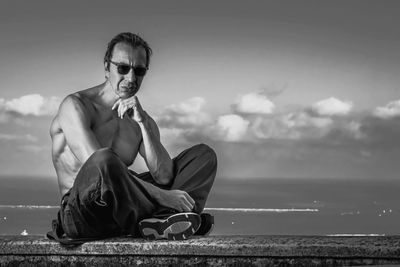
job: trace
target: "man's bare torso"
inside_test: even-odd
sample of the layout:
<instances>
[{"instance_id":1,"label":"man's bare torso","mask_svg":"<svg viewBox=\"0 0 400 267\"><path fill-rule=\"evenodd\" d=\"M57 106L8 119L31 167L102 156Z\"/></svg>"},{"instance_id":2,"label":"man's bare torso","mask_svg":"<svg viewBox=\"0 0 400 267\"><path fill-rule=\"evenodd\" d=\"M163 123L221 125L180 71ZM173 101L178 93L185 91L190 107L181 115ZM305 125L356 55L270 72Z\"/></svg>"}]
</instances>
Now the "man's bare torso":
<instances>
[{"instance_id":1,"label":"man's bare torso","mask_svg":"<svg viewBox=\"0 0 400 267\"><path fill-rule=\"evenodd\" d=\"M90 127L101 147L109 147L113 149L127 166L131 165L137 156L142 137L140 128L137 123L127 116L122 119L118 118L116 112L99 104L96 100L99 96L97 86L83 91L78 92L68 97L73 97L76 101L80 101L85 108L85 113L90 122ZM83 163L78 160L69 147L59 120L59 114L57 114L53 120L50 129L50 134L52 138L52 153L53 163L57 173L61 194L64 195L73 185L74 180Z\"/></svg>"}]
</instances>

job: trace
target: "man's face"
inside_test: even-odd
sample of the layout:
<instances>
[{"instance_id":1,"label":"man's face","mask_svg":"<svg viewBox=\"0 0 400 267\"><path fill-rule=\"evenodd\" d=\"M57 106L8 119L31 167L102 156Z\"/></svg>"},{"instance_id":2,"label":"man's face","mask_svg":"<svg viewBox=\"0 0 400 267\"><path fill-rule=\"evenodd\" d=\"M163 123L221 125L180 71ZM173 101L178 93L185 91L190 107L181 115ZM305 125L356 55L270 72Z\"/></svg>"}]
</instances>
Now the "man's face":
<instances>
[{"instance_id":1,"label":"man's face","mask_svg":"<svg viewBox=\"0 0 400 267\"><path fill-rule=\"evenodd\" d=\"M129 65L135 67L146 67L146 50L142 47L133 48L133 47L125 43L117 43L114 47L112 54L111 62L117 63L110 63L109 70L105 69L105 73L111 86L116 94L121 98L125 99L134 96L138 91L142 82L144 76L135 75L134 69L130 68L129 72L126 74L122 74L118 72L118 67L116 64L123 64ZM107 63L106 61L105 66L106 68Z\"/></svg>"}]
</instances>

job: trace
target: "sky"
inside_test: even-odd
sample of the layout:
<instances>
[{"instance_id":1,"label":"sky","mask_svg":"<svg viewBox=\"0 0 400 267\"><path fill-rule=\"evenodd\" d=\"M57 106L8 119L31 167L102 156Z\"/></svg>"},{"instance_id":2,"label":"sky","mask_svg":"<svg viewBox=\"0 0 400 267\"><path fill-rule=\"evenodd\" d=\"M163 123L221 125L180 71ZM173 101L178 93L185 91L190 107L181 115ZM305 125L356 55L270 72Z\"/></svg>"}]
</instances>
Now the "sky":
<instances>
[{"instance_id":1,"label":"sky","mask_svg":"<svg viewBox=\"0 0 400 267\"><path fill-rule=\"evenodd\" d=\"M107 43L118 33L128 31L140 34L154 50L149 69L138 95L143 107L159 124L162 141L172 157L184 149L198 143L206 143L215 149L218 157L218 176L235 179L288 177L293 178L318 178L397 179L400 172L400 70L400 3L396 1L224 1L16 1L0 3L0 148L0 176L13 175L56 177L51 160L51 140L49 134L49 126L61 100L69 94L104 82L103 58ZM141 171L146 169L142 160L138 160L131 168Z\"/></svg>"}]
</instances>

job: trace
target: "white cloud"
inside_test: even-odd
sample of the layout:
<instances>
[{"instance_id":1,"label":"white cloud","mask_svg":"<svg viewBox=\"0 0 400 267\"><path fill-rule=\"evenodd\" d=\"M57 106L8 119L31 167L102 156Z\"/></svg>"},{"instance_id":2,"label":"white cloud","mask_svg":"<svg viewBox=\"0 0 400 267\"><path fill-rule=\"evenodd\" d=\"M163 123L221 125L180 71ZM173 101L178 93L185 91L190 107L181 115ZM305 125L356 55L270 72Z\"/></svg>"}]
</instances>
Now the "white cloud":
<instances>
[{"instance_id":1,"label":"white cloud","mask_svg":"<svg viewBox=\"0 0 400 267\"><path fill-rule=\"evenodd\" d=\"M185 130L186 129L174 128L161 128L160 131L161 138L161 142L164 144L180 144L180 145L188 143L186 139L184 138Z\"/></svg>"},{"instance_id":2,"label":"white cloud","mask_svg":"<svg viewBox=\"0 0 400 267\"><path fill-rule=\"evenodd\" d=\"M275 108L275 104L271 101L265 95L260 92L257 93L255 92L243 95L237 97L235 104L233 104L233 107L234 111L241 113L254 114L272 114Z\"/></svg>"},{"instance_id":3,"label":"white cloud","mask_svg":"<svg viewBox=\"0 0 400 267\"><path fill-rule=\"evenodd\" d=\"M33 136L30 134L23 135L9 134L0 133L0 140L7 141L24 140L31 142L36 142L38 140L37 137Z\"/></svg>"},{"instance_id":4,"label":"white cloud","mask_svg":"<svg viewBox=\"0 0 400 267\"><path fill-rule=\"evenodd\" d=\"M174 110L180 113L196 113L200 112L200 111L205 104L206 102L204 98L200 97L193 97L179 104L175 105L171 105L169 108L172 110Z\"/></svg>"},{"instance_id":5,"label":"white cloud","mask_svg":"<svg viewBox=\"0 0 400 267\"><path fill-rule=\"evenodd\" d=\"M182 102L178 104L171 105L166 107L162 112L156 119L160 123L162 127L170 128L179 127L188 127L199 126L203 125L207 123L211 120L210 116L206 113L202 111L203 108L206 103L205 99L201 97L193 97Z\"/></svg>"},{"instance_id":6,"label":"white cloud","mask_svg":"<svg viewBox=\"0 0 400 267\"><path fill-rule=\"evenodd\" d=\"M351 102L346 101L342 101L336 98L332 97L331 98L325 99L313 104L312 106L312 110L319 115L326 116L339 115L346 115L351 111L353 107L353 103Z\"/></svg>"},{"instance_id":7,"label":"white cloud","mask_svg":"<svg viewBox=\"0 0 400 267\"><path fill-rule=\"evenodd\" d=\"M362 132L361 129L362 126L361 123L354 121L352 121L350 122L344 126L344 129L348 131L353 138L358 139L362 139L366 137L365 133Z\"/></svg>"},{"instance_id":8,"label":"white cloud","mask_svg":"<svg viewBox=\"0 0 400 267\"><path fill-rule=\"evenodd\" d=\"M283 123L290 128L312 127L319 128L325 128L331 125L333 121L329 118L325 118L313 117L304 112L301 112L297 113L291 113L283 117Z\"/></svg>"},{"instance_id":9,"label":"white cloud","mask_svg":"<svg viewBox=\"0 0 400 267\"><path fill-rule=\"evenodd\" d=\"M39 116L54 115L57 111L58 107L60 103L60 99L57 97L44 97L39 94L29 94L31 95L26 95L19 98L12 99L7 101L4 99L0 99L0 109L4 111L10 111L18 113L24 115L30 115Z\"/></svg>"},{"instance_id":10,"label":"white cloud","mask_svg":"<svg viewBox=\"0 0 400 267\"><path fill-rule=\"evenodd\" d=\"M267 118L257 117L251 126L251 129L257 139L269 139L273 138L280 139L297 139L299 138L298 134L289 130L290 126L286 125L283 120L277 117L273 118Z\"/></svg>"},{"instance_id":11,"label":"white cloud","mask_svg":"<svg viewBox=\"0 0 400 267\"><path fill-rule=\"evenodd\" d=\"M246 105L239 106L240 103L246 103L246 97L241 97L232 107L237 111L241 110L243 114L229 114L220 116L215 118L204 111L205 100L200 97L195 97L178 104L168 106L161 113L158 120L163 140L168 145L179 145L183 146L193 142L212 139L216 141L233 142L261 143L268 139L285 140L307 140L327 138L337 138L345 140L359 140L366 137L361 123L352 116L332 116L348 114L352 108L352 103L344 102L334 98L323 100L313 105L314 112L310 112L310 108L281 112L273 112L275 106L271 101L270 110L259 110L251 116L244 117L243 111L256 112L256 109L242 108ZM270 101L261 95L252 93L247 95L257 95L263 97L254 99L263 100Z\"/></svg>"},{"instance_id":12,"label":"white cloud","mask_svg":"<svg viewBox=\"0 0 400 267\"><path fill-rule=\"evenodd\" d=\"M237 115L233 114L229 114L225 115L219 117L215 126L215 133L218 138L224 141L232 142L241 141L244 137L247 131L250 122Z\"/></svg>"},{"instance_id":13,"label":"white cloud","mask_svg":"<svg viewBox=\"0 0 400 267\"><path fill-rule=\"evenodd\" d=\"M400 116L400 100L396 100L398 101L393 101L388 103L386 106L382 107L378 107L374 110L373 114L377 117L381 118L386 119L394 117Z\"/></svg>"},{"instance_id":14,"label":"white cloud","mask_svg":"<svg viewBox=\"0 0 400 267\"><path fill-rule=\"evenodd\" d=\"M334 122L331 118L325 118L311 117L308 113L302 112L292 113L279 115L269 118L258 117L253 121L252 128L254 134L257 138L264 139L290 139L292 140L304 138L319 138L326 135L331 129Z\"/></svg>"}]
</instances>

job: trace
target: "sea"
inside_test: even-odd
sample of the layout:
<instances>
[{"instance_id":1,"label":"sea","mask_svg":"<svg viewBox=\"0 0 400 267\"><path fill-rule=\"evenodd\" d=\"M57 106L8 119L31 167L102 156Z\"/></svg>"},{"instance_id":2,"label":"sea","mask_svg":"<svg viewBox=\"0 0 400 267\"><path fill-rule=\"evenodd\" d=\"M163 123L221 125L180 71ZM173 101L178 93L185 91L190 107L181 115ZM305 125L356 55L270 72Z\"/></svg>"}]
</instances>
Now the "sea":
<instances>
[{"instance_id":1,"label":"sea","mask_svg":"<svg viewBox=\"0 0 400 267\"><path fill-rule=\"evenodd\" d=\"M217 177L206 205L206 212L213 214L215 218L215 225L212 235L317 235L340 236L367 236L400 235L400 180L374 179L292 178L225 178ZM2 176L0 180L0 235L44 235L51 227L51 220L55 218L59 207L60 198L56 178L7 176Z\"/></svg>"}]
</instances>

